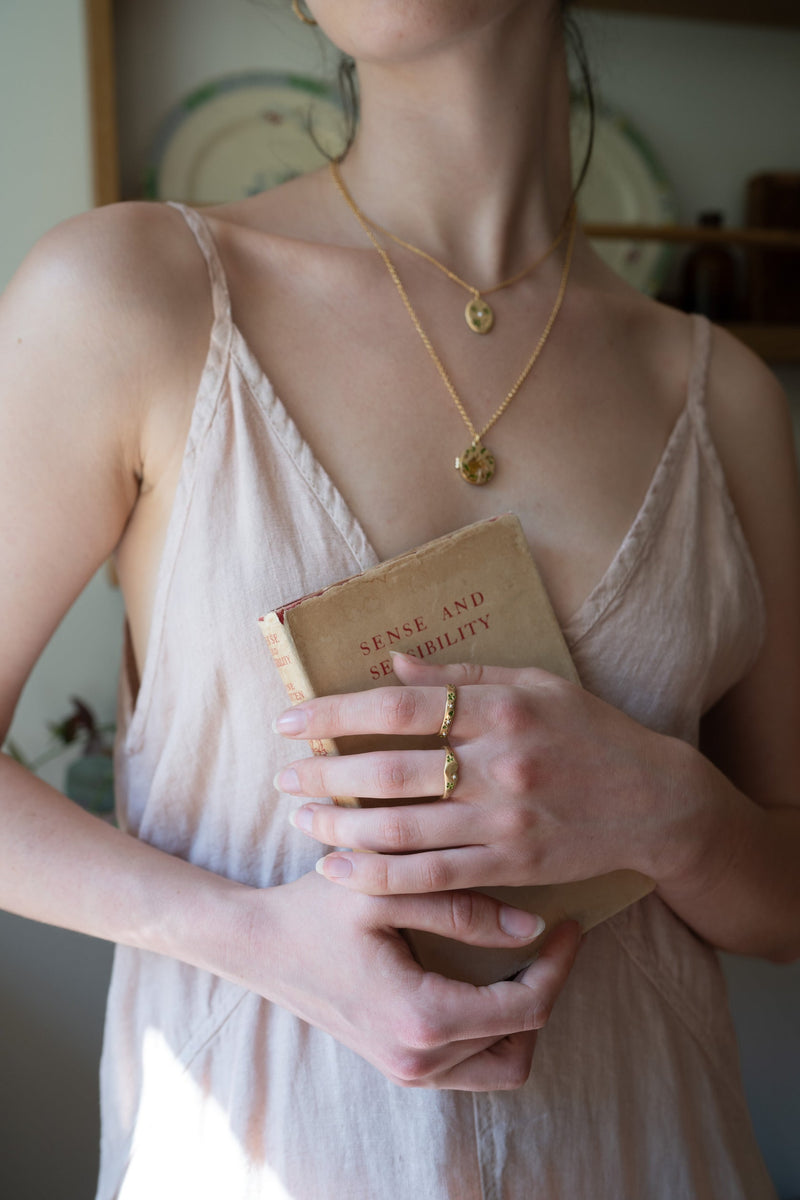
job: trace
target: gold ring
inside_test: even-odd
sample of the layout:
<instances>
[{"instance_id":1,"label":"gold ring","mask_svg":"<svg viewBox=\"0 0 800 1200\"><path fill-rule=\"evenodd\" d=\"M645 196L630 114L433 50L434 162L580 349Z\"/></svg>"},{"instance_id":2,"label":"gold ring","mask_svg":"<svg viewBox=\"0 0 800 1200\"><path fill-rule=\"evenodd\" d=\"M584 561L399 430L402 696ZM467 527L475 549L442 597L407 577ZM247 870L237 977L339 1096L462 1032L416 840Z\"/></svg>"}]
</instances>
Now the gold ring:
<instances>
[{"instance_id":1,"label":"gold ring","mask_svg":"<svg viewBox=\"0 0 800 1200\"><path fill-rule=\"evenodd\" d=\"M447 690L444 715L438 735L440 738L447 739L454 717L456 701L456 687L448 683L446 687Z\"/></svg>"},{"instance_id":2,"label":"gold ring","mask_svg":"<svg viewBox=\"0 0 800 1200\"><path fill-rule=\"evenodd\" d=\"M457 758L449 743L445 742L444 747L445 751L444 774L444 788L441 799L446 799L451 796L457 784L459 767Z\"/></svg>"}]
</instances>

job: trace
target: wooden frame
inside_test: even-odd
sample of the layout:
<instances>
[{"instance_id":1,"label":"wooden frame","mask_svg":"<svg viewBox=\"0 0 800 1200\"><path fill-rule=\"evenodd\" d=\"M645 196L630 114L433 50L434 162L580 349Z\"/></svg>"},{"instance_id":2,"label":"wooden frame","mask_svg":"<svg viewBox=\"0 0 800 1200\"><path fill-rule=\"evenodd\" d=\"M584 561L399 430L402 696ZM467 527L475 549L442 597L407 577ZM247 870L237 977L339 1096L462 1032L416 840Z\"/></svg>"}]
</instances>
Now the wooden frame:
<instances>
[{"instance_id":1,"label":"wooden frame","mask_svg":"<svg viewBox=\"0 0 800 1200\"><path fill-rule=\"evenodd\" d=\"M800 6L796 0L574 0L577 7L642 15L678 17L791 27L800 27Z\"/></svg>"},{"instance_id":2,"label":"wooden frame","mask_svg":"<svg viewBox=\"0 0 800 1200\"><path fill-rule=\"evenodd\" d=\"M89 81L94 203L98 206L118 201L121 197L116 102L116 88L114 62L114 35L113 0L84 0Z\"/></svg>"}]
</instances>

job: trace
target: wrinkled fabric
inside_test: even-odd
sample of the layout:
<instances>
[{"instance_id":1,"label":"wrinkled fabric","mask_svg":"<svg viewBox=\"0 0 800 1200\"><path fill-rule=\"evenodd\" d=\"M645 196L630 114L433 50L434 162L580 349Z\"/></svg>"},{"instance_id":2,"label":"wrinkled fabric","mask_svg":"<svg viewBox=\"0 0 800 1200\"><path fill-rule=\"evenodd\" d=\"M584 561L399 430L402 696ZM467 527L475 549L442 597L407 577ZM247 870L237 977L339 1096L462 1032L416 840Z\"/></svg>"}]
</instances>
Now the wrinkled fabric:
<instances>
[{"instance_id":1,"label":"wrinkled fabric","mask_svg":"<svg viewBox=\"0 0 800 1200\"><path fill-rule=\"evenodd\" d=\"M717 957L658 898L652 895L588 934L571 977L539 1042L529 1083L517 1091L478 1095L397 1088L335 1039L239 987L166 957L121 947L116 950L101 1070L103 1131L98 1200L221 1200L678 1200L763 1200L774 1195L755 1143L740 1083L736 1045ZM116 767L119 821L131 834L215 872L261 887L289 882L312 869L321 849L288 824L289 799L275 792L271 779L297 749L268 734L269 722L286 701L255 618L282 602L374 565L377 559L362 529L291 420L232 320L226 281L208 226L198 212L176 204L195 236L210 271L215 317L158 576L151 637L140 681L127 643L121 687ZM749 668L762 642L764 617L759 584L706 423L704 395L710 344L710 324L697 315L687 396L639 513L606 573L564 630L584 685L652 728L697 743L700 716Z\"/></svg>"}]
</instances>

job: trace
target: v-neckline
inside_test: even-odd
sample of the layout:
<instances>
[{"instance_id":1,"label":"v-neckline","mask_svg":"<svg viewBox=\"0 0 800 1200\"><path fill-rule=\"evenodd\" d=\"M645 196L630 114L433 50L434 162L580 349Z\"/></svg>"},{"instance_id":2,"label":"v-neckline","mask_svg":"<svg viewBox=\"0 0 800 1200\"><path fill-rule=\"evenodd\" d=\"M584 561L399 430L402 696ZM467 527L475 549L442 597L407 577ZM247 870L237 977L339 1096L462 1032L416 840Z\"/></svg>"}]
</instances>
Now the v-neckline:
<instances>
[{"instance_id":1,"label":"v-neckline","mask_svg":"<svg viewBox=\"0 0 800 1200\"><path fill-rule=\"evenodd\" d=\"M381 560L368 537L363 526L326 469L317 457L279 396L236 321L229 315L232 332L231 351L254 399L271 420L286 449L342 534L362 570L378 564ZM584 599L562 625L562 631L569 646L574 647L598 621L634 570L639 560L641 551L670 494L664 483L690 422L690 404L696 355L697 329L695 324L692 358L684 402L653 471L644 496L622 540L604 571Z\"/></svg>"},{"instance_id":2,"label":"v-neckline","mask_svg":"<svg viewBox=\"0 0 800 1200\"><path fill-rule=\"evenodd\" d=\"M229 357L234 355L256 402L268 414L293 461L321 502L362 570L381 562L357 516L300 431L233 316L227 277L209 222L198 210L176 202L167 202L180 211L194 231L207 260L212 282L214 317L211 338L212 347L222 337ZM705 317L692 313L692 339L684 402L655 466L641 503L608 565L589 593L562 625L563 634L572 649L599 620L635 569L648 535L661 514L671 493L664 480L677 458L677 449L691 425L691 408L702 394L709 341L709 327Z\"/></svg>"}]
</instances>

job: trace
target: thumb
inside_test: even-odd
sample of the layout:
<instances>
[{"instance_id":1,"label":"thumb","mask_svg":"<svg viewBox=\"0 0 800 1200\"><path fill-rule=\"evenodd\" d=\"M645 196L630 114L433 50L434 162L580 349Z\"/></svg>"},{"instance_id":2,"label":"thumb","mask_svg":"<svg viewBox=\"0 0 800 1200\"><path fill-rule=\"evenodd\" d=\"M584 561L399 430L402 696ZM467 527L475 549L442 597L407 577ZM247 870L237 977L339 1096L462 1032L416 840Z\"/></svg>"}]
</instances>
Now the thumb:
<instances>
[{"instance_id":1,"label":"thumb","mask_svg":"<svg viewBox=\"0 0 800 1200\"><path fill-rule=\"evenodd\" d=\"M438 686L448 684L459 686L480 684L521 685L532 683L537 676L543 676L547 674L535 668L516 668L484 666L476 663L463 663L440 665L430 664L411 655L391 651L393 670L399 681L404 684L420 686Z\"/></svg>"}]
</instances>

